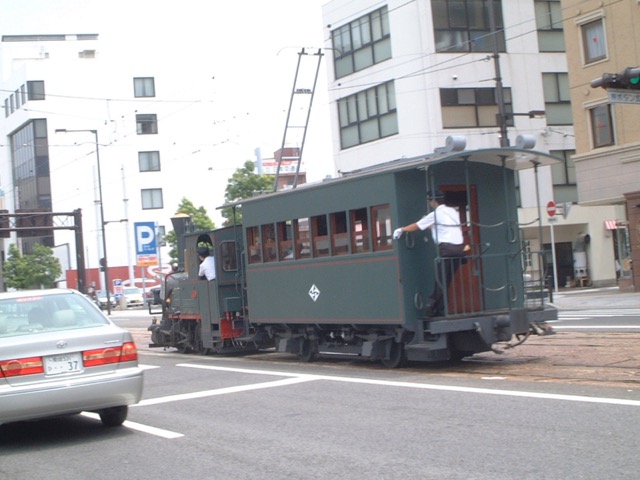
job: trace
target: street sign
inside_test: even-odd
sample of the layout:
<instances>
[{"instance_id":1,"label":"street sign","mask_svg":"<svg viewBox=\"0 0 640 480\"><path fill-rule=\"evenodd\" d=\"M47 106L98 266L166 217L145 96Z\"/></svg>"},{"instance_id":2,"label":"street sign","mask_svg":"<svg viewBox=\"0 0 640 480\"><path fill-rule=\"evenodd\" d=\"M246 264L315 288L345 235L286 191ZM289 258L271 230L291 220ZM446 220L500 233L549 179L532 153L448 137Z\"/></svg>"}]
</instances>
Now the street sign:
<instances>
[{"instance_id":1,"label":"street sign","mask_svg":"<svg viewBox=\"0 0 640 480\"><path fill-rule=\"evenodd\" d=\"M640 104L640 91L620 90L608 90L608 94L610 103L638 104Z\"/></svg>"},{"instance_id":2,"label":"street sign","mask_svg":"<svg viewBox=\"0 0 640 480\"><path fill-rule=\"evenodd\" d=\"M150 266L158 264L157 246L155 224L154 222L136 222L134 225L137 265L142 266Z\"/></svg>"},{"instance_id":3,"label":"street sign","mask_svg":"<svg viewBox=\"0 0 640 480\"><path fill-rule=\"evenodd\" d=\"M549 216L549 217L553 217L556 213L556 205L554 201L549 201L546 209Z\"/></svg>"}]
</instances>

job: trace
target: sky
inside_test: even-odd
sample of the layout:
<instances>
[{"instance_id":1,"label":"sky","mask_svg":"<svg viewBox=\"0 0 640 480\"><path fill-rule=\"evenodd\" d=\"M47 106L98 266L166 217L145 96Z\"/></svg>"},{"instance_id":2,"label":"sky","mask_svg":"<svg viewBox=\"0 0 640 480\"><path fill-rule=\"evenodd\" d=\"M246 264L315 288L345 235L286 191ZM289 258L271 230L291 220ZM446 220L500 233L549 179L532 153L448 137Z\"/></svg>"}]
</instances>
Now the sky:
<instances>
[{"instance_id":1,"label":"sky","mask_svg":"<svg viewBox=\"0 0 640 480\"><path fill-rule=\"evenodd\" d=\"M263 157L268 158L281 147L299 51L318 53L328 32L323 26L321 7L328 0L246 0L241 2L213 0L182 0L178 2L164 2L156 0L0 0L0 35L34 34L99 33L102 48L125 61L154 65L184 79L184 90L171 93L177 101L191 98L196 102L211 102L216 116L206 134L208 143L221 146L208 167L225 180L247 160L255 160L255 149L260 148ZM330 58L326 55L322 61L309 122L303 157L309 180L318 180L334 173L324 63ZM305 59L301 66L301 78L315 72L316 59ZM209 213L220 204L207 204ZM192 199L198 207L199 199Z\"/></svg>"}]
</instances>

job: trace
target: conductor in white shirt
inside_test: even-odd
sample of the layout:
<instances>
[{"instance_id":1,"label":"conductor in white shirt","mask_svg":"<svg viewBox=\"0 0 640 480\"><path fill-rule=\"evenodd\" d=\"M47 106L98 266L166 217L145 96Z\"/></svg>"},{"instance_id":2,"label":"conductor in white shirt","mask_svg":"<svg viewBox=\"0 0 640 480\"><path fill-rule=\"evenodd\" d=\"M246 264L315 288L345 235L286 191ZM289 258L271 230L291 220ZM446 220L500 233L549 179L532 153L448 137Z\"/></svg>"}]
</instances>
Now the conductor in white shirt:
<instances>
[{"instance_id":1,"label":"conductor in white shirt","mask_svg":"<svg viewBox=\"0 0 640 480\"><path fill-rule=\"evenodd\" d=\"M205 246L202 246L197 248L196 252L200 261L199 271L198 276L199 274L200 279L205 279L209 281L215 280L216 276L215 262L215 258L209 254L209 248Z\"/></svg>"},{"instance_id":2,"label":"conductor in white shirt","mask_svg":"<svg viewBox=\"0 0 640 480\"><path fill-rule=\"evenodd\" d=\"M443 264L437 269L435 286L427 309L430 316L442 316L444 312L444 291L447 291L450 284L454 277L463 257L470 251L470 247L464 243L458 210L447 203L447 195L442 192L438 191L428 196L431 212L416 222L394 230L393 239L399 239L406 232L431 229L432 238L438 247L438 255L443 258Z\"/></svg>"}]
</instances>

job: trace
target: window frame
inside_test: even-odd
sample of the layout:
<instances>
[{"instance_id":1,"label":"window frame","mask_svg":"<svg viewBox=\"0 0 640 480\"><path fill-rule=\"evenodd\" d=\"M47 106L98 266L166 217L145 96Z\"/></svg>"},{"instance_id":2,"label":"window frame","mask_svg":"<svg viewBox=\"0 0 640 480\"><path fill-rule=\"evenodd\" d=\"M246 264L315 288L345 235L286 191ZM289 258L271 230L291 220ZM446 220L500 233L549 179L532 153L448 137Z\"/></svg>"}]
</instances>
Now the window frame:
<instances>
[{"instance_id":1,"label":"window frame","mask_svg":"<svg viewBox=\"0 0 640 480\"><path fill-rule=\"evenodd\" d=\"M592 144L594 149L608 147L616 144L615 131L615 124L613 116L613 111L610 103L602 103L604 104L595 105L589 108L589 114L590 128L592 139ZM606 112L606 118L609 124L599 127L596 126L597 119L596 116L598 111L602 111ZM605 134L610 136L610 140L607 141L602 138ZM598 133L602 131L604 133Z\"/></svg>"},{"instance_id":2,"label":"window frame","mask_svg":"<svg viewBox=\"0 0 640 480\"><path fill-rule=\"evenodd\" d=\"M140 172L157 172L161 171L160 155L160 151L139 151L138 154L138 164Z\"/></svg>"},{"instance_id":3,"label":"window frame","mask_svg":"<svg viewBox=\"0 0 640 480\"><path fill-rule=\"evenodd\" d=\"M164 209L163 202L163 193L162 188L148 188L146 189L141 189L141 207L143 210L160 209ZM159 205L156 203L159 199Z\"/></svg>"},{"instance_id":4,"label":"window frame","mask_svg":"<svg viewBox=\"0 0 640 480\"><path fill-rule=\"evenodd\" d=\"M141 135L158 134L158 129L157 114L136 114L136 134Z\"/></svg>"},{"instance_id":5,"label":"window frame","mask_svg":"<svg viewBox=\"0 0 640 480\"><path fill-rule=\"evenodd\" d=\"M133 77L134 87L134 98L146 98L155 97L155 81L154 77Z\"/></svg>"}]
</instances>

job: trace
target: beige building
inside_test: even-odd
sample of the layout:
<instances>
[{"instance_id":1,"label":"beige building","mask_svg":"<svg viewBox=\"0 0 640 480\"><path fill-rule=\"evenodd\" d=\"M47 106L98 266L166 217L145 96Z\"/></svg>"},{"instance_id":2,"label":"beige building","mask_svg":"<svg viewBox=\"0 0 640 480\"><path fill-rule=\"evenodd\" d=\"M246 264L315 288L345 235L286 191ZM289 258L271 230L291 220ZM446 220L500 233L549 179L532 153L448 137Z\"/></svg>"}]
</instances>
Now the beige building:
<instances>
[{"instance_id":1,"label":"beige building","mask_svg":"<svg viewBox=\"0 0 640 480\"><path fill-rule=\"evenodd\" d=\"M605 73L618 73L628 67L640 66L640 0L562 0L562 5L575 136L576 153L573 157L576 170L579 205L618 205L619 217L606 222L603 228L614 240L621 288L640 289L640 268L632 269L632 264L640 265L640 127L640 100L636 103L620 103L604 88L592 88L591 81L601 77Z\"/></svg>"}]
</instances>

